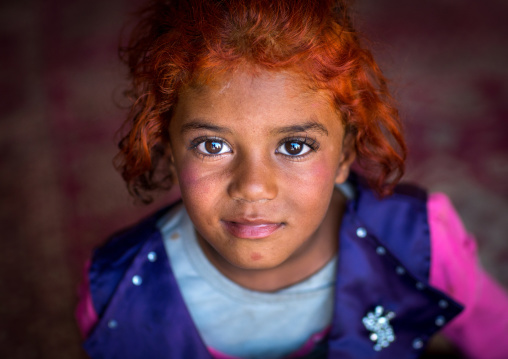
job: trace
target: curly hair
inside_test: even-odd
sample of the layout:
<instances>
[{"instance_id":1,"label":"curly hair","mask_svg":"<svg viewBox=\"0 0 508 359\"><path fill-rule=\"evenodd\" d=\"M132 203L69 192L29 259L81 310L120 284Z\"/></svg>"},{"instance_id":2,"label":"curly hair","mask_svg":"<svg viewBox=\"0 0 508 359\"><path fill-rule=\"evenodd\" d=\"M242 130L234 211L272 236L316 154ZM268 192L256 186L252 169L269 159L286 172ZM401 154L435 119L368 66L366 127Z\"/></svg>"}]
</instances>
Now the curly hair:
<instances>
[{"instance_id":1,"label":"curly hair","mask_svg":"<svg viewBox=\"0 0 508 359\"><path fill-rule=\"evenodd\" d=\"M130 193L145 202L150 202L151 198L148 194L151 190L170 188L174 180L169 167L169 123L180 89L206 74L210 76L247 65L253 65L270 71L291 70L305 76L317 87L327 89L348 133L354 137L356 156L355 167L366 177L372 187L382 196L390 193L403 174L406 151L399 116L387 87L386 80L369 50L362 46L348 14L346 0L159 0L150 2L139 13L140 20L133 30L128 45L120 49L121 58L129 67L132 86L127 93L133 100L130 114L125 124L126 134L119 143L120 151L115 159L115 165L127 183Z\"/></svg>"}]
</instances>

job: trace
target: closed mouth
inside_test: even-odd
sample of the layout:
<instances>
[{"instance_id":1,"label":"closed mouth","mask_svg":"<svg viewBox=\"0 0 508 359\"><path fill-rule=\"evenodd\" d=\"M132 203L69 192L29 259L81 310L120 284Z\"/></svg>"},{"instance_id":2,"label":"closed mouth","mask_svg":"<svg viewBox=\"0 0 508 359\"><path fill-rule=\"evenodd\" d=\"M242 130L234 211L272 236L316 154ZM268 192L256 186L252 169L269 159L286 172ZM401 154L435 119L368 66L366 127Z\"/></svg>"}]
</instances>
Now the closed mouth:
<instances>
[{"instance_id":1,"label":"closed mouth","mask_svg":"<svg viewBox=\"0 0 508 359\"><path fill-rule=\"evenodd\" d=\"M222 223L225 228L229 233L238 238L251 239L256 239L265 238L269 236L282 227L284 223L275 223L267 221L261 220L250 221L246 220L239 220L237 221L222 221Z\"/></svg>"}]
</instances>

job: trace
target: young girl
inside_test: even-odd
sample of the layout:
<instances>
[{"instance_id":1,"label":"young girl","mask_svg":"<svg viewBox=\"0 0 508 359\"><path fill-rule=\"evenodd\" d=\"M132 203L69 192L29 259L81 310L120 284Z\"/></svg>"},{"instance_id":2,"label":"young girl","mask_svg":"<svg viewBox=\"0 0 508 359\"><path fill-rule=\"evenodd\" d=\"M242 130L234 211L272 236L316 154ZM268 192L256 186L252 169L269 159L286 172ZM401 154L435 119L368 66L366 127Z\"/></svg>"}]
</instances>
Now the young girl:
<instances>
[{"instance_id":1,"label":"young girl","mask_svg":"<svg viewBox=\"0 0 508 359\"><path fill-rule=\"evenodd\" d=\"M179 186L181 200L115 236L94 252L77 315L91 358L419 358L429 342L453 343L466 358L508 358L508 296L478 267L474 241L466 232L447 198L410 186L396 186L404 170L405 147L398 118L383 77L369 51L361 47L342 0L168 0L149 3L124 52L133 82L133 104L126 135L120 143L119 166L132 194L148 202L150 190ZM352 165L362 176L350 172Z\"/></svg>"}]
</instances>

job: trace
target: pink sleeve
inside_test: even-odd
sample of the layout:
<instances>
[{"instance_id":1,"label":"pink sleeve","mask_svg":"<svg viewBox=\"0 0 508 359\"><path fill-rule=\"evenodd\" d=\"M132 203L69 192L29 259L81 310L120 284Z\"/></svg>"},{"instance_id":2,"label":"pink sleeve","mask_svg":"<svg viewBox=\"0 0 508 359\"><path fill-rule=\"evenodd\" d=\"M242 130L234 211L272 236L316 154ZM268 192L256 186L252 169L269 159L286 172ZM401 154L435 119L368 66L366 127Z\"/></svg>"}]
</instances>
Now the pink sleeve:
<instances>
[{"instance_id":1,"label":"pink sleeve","mask_svg":"<svg viewBox=\"0 0 508 359\"><path fill-rule=\"evenodd\" d=\"M446 293L465 306L464 311L460 314L443 329L443 334L451 340L468 358L489 359L508 359L508 295L482 268L478 261L476 244L474 238L467 232L449 200L444 194L432 194L428 202L428 210L431 240L431 255L430 284Z\"/></svg>"},{"instance_id":2,"label":"pink sleeve","mask_svg":"<svg viewBox=\"0 0 508 359\"><path fill-rule=\"evenodd\" d=\"M85 267L83 276L83 280L79 288L78 293L78 303L76 308L75 313L76 318L80 332L83 338L86 338L89 334L98 321L98 317L93 306L90 290L90 286L88 274L90 265L90 262L88 262Z\"/></svg>"}]
</instances>

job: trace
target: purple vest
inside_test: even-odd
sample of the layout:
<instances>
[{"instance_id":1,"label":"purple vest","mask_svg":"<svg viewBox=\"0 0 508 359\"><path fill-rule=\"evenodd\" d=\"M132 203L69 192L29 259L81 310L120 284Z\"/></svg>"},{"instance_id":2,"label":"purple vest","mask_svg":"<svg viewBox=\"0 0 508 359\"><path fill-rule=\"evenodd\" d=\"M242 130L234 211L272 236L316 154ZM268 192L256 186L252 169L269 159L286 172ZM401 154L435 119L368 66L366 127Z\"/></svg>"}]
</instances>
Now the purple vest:
<instances>
[{"instance_id":1,"label":"purple vest","mask_svg":"<svg viewBox=\"0 0 508 359\"><path fill-rule=\"evenodd\" d=\"M357 183L355 200L349 201L341 225L334 314L330 333L325 343L323 358L349 359L392 358L418 358L429 338L462 310L461 306L444 294L428 285L430 262L430 244L425 192L410 186L399 186L394 195L380 200L367 187ZM164 209L135 226L115 236L102 247L94 252L89 277L93 303L100 320L85 343L85 349L92 358L122 359L139 358L161 359L178 358L207 359L211 358L189 314L173 274L156 222L168 209ZM394 334L394 340L383 346L381 337ZM378 327L369 327L365 321L369 313Z\"/></svg>"}]
</instances>

